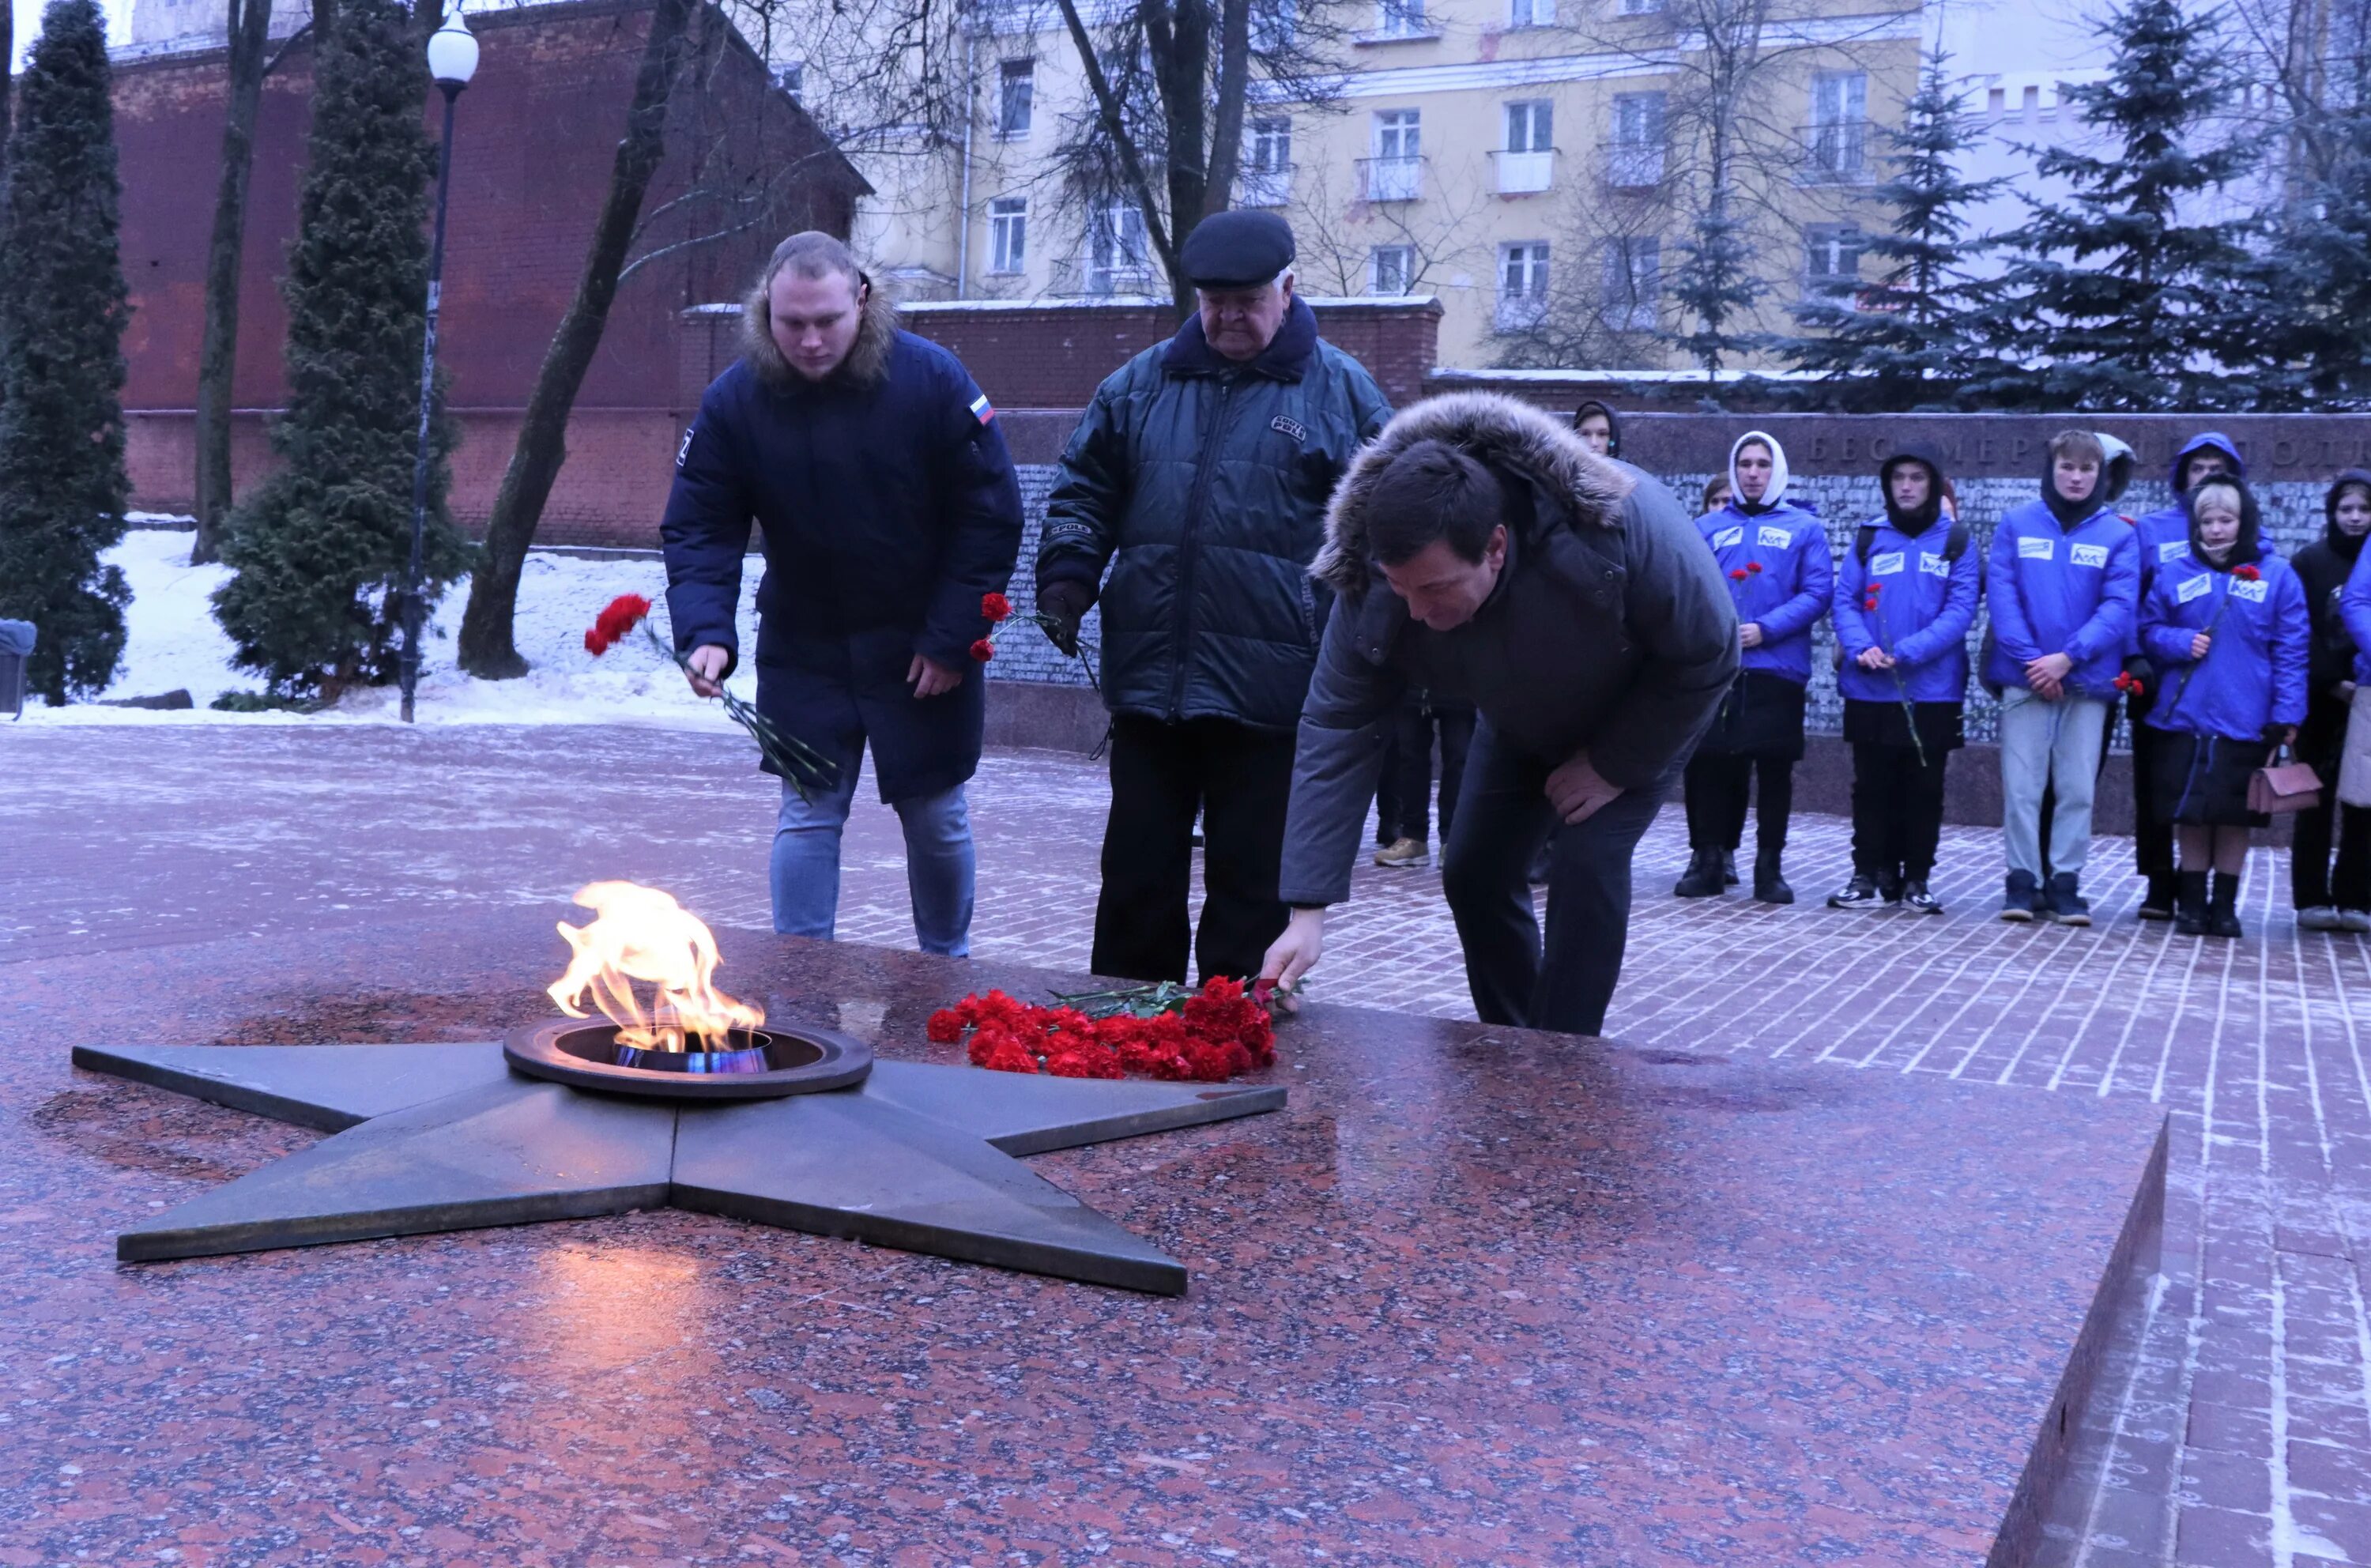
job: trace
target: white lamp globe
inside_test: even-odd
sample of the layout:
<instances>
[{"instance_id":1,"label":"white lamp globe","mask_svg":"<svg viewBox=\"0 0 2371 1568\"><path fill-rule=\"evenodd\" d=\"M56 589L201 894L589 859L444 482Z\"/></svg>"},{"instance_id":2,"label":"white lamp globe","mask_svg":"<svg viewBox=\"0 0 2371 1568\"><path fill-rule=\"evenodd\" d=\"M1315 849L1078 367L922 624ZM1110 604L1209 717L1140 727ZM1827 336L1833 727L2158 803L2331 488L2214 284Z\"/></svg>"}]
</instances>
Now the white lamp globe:
<instances>
[{"instance_id":1,"label":"white lamp globe","mask_svg":"<svg viewBox=\"0 0 2371 1568\"><path fill-rule=\"evenodd\" d=\"M466 86L473 75L479 61L480 46L457 8L432 36L427 45L428 64L433 79L440 84L457 87Z\"/></svg>"}]
</instances>

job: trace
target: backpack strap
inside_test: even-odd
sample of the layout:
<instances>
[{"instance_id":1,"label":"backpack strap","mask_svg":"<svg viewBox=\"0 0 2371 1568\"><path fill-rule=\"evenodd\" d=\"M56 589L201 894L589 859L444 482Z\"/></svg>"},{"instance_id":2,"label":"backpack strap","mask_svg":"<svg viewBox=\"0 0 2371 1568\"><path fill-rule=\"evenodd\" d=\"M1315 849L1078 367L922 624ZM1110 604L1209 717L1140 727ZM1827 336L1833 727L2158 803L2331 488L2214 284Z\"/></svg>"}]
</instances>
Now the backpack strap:
<instances>
[{"instance_id":1,"label":"backpack strap","mask_svg":"<svg viewBox=\"0 0 2371 1568\"><path fill-rule=\"evenodd\" d=\"M1866 569L1879 531L1878 525L1872 523L1860 525L1856 532L1855 553L1857 563Z\"/></svg>"},{"instance_id":2,"label":"backpack strap","mask_svg":"<svg viewBox=\"0 0 2371 1568\"><path fill-rule=\"evenodd\" d=\"M1947 562L1954 563L1964 555L1971 542L1971 530L1965 523L1954 520L1948 536L1944 558Z\"/></svg>"}]
</instances>

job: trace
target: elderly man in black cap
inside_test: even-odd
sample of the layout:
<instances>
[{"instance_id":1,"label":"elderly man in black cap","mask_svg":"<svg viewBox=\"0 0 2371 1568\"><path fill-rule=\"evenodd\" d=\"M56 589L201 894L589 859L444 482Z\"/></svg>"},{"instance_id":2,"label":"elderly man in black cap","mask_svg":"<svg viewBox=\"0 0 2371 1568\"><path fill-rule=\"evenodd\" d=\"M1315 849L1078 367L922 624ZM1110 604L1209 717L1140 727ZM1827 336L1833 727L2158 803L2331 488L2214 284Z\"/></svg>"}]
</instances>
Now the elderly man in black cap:
<instances>
[{"instance_id":1,"label":"elderly man in black cap","mask_svg":"<svg viewBox=\"0 0 2371 1568\"><path fill-rule=\"evenodd\" d=\"M1193 952L1202 977L1254 975L1288 917L1277 891L1297 725L1331 600L1306 571L1324 540L1326 501L1359 445L1380 431L1392 410L1359 362L1320 339L1313 311L1293 293L1291 230L1272 213L1232 211L1204 218L1186 238L1180 261L1197 289L1198 309L1169 341L1139 354L1105 381L1070 443L1050 496L1036 567L1037 605L1073 647L1079 620L1101 597L1103 692L1112 714L1111 789L1092 964L1100 974L1142 980L1186 979L1194 822L1203 820L1205 901Z\"/></svg>"}]
</instances>

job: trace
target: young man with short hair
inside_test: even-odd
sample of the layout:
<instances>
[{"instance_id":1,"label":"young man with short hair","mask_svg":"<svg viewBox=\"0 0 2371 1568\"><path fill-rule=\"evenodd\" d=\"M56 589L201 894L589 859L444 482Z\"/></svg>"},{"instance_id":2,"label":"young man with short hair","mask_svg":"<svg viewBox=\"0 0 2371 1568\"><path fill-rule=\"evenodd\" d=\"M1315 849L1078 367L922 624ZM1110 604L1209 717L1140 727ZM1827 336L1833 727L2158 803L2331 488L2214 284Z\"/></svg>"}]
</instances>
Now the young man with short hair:
<instances>
[{"instance_id":1,"label":"young man with short hair","mask_svg":"<svg viewBox=\"0 0 2371 1568\"><path fill-rule=\"evenodd\" d=\"M2096 499L2106 453L2096 434L2070 429L2049 443L2041 498L2009 510L1995 528L1987 572L1993 631L1984 672L1987 685L2002 690L1999 733L2007 875L2001 918L2024 922L2041 917L2081 927L2091 922L2078 882L2087 858L2099 755L2122 661L2134 629L2139 554L2133 529ZM2045 789L2055 791L2050 840L2053 867L2044 886L2039 817Z\"/></svg>"}]
</instances>

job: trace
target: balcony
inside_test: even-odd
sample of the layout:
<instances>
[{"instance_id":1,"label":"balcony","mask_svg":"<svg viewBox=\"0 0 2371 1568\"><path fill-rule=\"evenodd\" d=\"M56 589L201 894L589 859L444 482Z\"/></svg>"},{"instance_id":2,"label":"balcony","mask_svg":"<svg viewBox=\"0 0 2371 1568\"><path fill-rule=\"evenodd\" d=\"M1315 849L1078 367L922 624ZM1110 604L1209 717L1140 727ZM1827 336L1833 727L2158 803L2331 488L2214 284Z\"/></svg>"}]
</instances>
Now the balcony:
<instances>
[{"instance_id":1,"label":"balcony","mask_svg":"<svg viewBox=\"0 0 2371 1568\"><path fill-rule=\"evenodd\" d=\"M1274 167L1242 169L1238 175L1234 205L1240 208L1275 208L1290 205L1294 165L1287 164Z\"/></svg>"},{"instance_id":2,"label":"balcony","mask_svg":"<svg viewBox=\"0 0 2371 1568\"><path fill-rule=\"evenodd\" d=\"M1419 200L1421 192L1425 160L1420 155L1387 157L1373 157L1358 160L1361 198L1369 202L1394 202Z\"/></svg>"},{"instance_id":3,"label":"balcony","mask_svg":"<svg viewBox=\"0 0 2371 1568\"><path fill-rule=\"evenodd\" d=\"M1502 294L1496 302L1493 322L1495 331L1503 334L1520 333L1538 328L1546 317L1547 302L1544 293Z\"/></svg>"},{"instance_id":4,"label":"balcony","mask_svg":"<svg viewBox=\"0 0 2371 1568\"><path fill-rule=\"evenodd\" d=\"M1493 150L1490 155L1496 166L1498 193L1504 196L1534 194L1545 191L1552 186L1556 149L1532 151Z\"/></svg>"},{"instance_id":5,"label":"balcony","mask_svg":"<svg viewBox=\"0 0 2371 1568\"><path fill-rule=\"evenodd\" d=\"M1052 263L1049 293L1057 297L1091 298L1166 296L1170 289L1152 264L1129 259L1116 262L1090 258L1058 259Z\"/></svg>"},{"instance_id":6,"label":"balcony","mask_svg":"<svg viewBox=\"0 0 2371 1568\"><path fill-rule=\"evenodd\" d=\"M1615 144L1600 148L1601 174L1604 185L1613 190L1643 190L1660 187L1666 176L1666 147L1660 144Z\"/></svg>"},{"instance_id":7,"label":"balcony","mask_svg":"<svg viewBox=\"0 0 2371 1568\"><path fill-rule=\"evenodd\" d=\"M1847 184L1867 182L1874 177L1870 155L1874 126L1869 121L1827 121L1803 128L1804 166L1801 179L1806 184Z\"/></svg>"}]
</instances>

